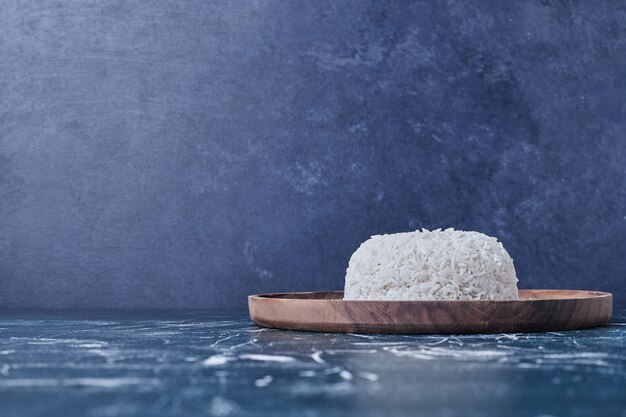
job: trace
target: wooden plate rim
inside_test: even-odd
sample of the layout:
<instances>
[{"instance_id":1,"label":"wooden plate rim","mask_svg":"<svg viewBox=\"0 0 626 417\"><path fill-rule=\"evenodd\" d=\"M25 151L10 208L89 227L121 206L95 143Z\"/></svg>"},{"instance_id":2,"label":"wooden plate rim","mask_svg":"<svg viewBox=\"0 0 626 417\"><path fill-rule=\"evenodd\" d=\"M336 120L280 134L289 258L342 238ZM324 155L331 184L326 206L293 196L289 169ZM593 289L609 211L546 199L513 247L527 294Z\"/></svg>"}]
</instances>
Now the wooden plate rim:
<instances>
[{"instance_id":1,"label":"wooden plate rim","mask_svg":"<svg viewBox=\"0 0 626 417\"><path fill-rule=\"evenodd\" d=\"M261 294L249 295L248 300L276 300L301 301L327 303L394 303L410 304L417 303L435 304L438 303L466 303L470 304L483 303L512 303L543 302L553 300L557 301L568 300L606 298L612 298L612 293L592 290L570 290L548 289L519 289L523 293L566 293L572 295L567 297L556 297L522 298L511 300L345 300L342 298L324 298L304 297L313 295L322 294L342 295L344 291L326 291L304 292L285 292Z\"/></svg>"},{"instance_id":2,"label":"wooden plate rim","mask_svg":"<svg viewBox=\"0 0 626 417\"><path fill-rule=\"evenodd\" d=\"M520 290L521 299L507 300L343 300L341 291L311 292L288 292L253 295L248 297L250 318L259 326L295 330L360 333L409 334L497 333L502 332L521 332L571 330L605 325L612 316L612 294L607 292L580 290L540 290Z\"/></svg>"}]
</instances>

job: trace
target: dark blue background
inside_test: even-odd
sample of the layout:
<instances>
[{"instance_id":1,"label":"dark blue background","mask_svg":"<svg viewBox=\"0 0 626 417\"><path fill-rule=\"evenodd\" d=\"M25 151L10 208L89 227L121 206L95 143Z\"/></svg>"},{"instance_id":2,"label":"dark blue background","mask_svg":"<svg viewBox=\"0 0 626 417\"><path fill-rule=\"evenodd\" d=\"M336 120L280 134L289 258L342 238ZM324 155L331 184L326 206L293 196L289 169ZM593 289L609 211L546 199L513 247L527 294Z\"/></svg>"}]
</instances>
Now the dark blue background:
<instances>
[{"instance_id":1,"label":"dark blue background","mask_svg":"<svg viewBox=\"0 0 626 417\"><path fill-rule=\"evenodd\" d=\"M244 307L247 293L341 288L348 259L359 243L374 234L450 226L497 236L513 256L522 287L599 289L626 298L626 6L623 2L491 1L475 2L289 1L2 1L0 9L0 307Z\"/></svg>"}]
</instances>

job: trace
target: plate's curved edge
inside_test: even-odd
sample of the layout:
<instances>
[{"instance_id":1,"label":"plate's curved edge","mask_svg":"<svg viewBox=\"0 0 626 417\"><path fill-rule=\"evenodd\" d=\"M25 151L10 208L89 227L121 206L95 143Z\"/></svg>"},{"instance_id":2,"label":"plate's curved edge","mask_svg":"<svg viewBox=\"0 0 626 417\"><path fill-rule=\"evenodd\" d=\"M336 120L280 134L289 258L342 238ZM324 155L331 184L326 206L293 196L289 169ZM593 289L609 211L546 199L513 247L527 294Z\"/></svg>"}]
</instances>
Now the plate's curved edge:
<instances>
[{"instance_id":1,"label":"plate's curved edge","mask_svg":"<svg viewBox=\"0 0 626 417\"><path fill-rule=\"evenodd\" d=\"M528 298L522 297L512 300L345 300L341 297L344 292L340 290L334 291L304 292L288 292L257 294L249 295L248 300L253 299L298 300L333 302L347 302L406 303L478 303L482 302L495 303L505 303L550 300L585 299L612 298L613 294L608 292L589 290L571 290L549 289L520 289L521 292L528 293L567 293L573 295L577 294L581 296L553 298ZM322 294L331 294L338 298L322 298L318 296Z\"/></svg>"},{"instance_id":2,"label":"plate's curved edge","mask_svg":"<svg viewBox=\"0 0 626 417\"><path fill-rule=\"evenodd\" d=\"M475 301L461 300L396 301L344 300L340 297L342 291L261 294L248 296L250 318L260 326L281 329L324 332L399 334L435 334L525 332L572 330L606 325L612 317L612 294L607 292L576 290L525 290L536 291L538 295L553 292L572 296L555 298L548 297L517 300L479 300ZM439 320L436 312L455 317L459 320ZM321 294L331 298L319 298ZM399 310L402 314L394 316Z\"/></svg>"}]
</instances>

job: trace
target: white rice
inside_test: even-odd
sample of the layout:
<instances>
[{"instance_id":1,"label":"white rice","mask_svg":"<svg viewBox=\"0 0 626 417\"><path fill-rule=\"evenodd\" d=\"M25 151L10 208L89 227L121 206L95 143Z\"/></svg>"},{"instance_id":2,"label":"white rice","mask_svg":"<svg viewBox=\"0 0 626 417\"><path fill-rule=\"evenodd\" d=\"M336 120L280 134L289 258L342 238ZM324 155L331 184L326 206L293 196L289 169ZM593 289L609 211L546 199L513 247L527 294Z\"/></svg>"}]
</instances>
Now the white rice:
<instances>
[{"instance_id":1,"label":"white rice","mask_svg":"<svg viewBox=\"0 0 626 417\"><path fill-rule=\"evenodd\" d=\"M429 231L423 228L422 231L373 236L362 244L351 257L346 273L344 299L351 300L509 300L518 298L517 279L512 259L498 239L476 232L457 231L452 229Z\"/></svg>"}]
</instances>

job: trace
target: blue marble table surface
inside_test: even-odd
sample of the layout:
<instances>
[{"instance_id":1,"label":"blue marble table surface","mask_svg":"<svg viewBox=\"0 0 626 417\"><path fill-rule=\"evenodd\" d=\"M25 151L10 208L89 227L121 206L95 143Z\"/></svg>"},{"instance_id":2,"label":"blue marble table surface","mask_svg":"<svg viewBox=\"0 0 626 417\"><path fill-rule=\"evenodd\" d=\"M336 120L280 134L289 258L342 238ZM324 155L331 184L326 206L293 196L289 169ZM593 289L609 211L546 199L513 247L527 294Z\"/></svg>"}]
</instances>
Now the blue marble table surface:
<instances>
[{"instance_id":1,"label":"blue marble table surface","mask_svg":"<svg viewBox=\"0 0 626 417\"><path fill-rule=\"evenodd\" d=\"M263 416L585 416L626 416L626 310L618 310L607 327L579 331L526 334L396 336L310 333L257 328L244 312L184 311L160 312L0 312L0 416Z\"/></svg>"}]
</instances>

